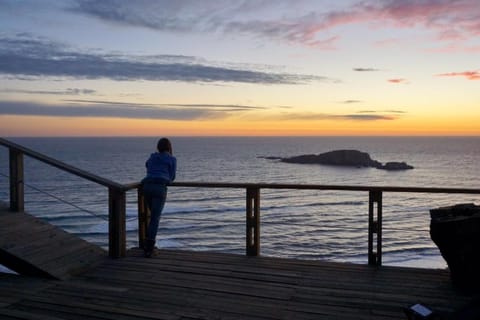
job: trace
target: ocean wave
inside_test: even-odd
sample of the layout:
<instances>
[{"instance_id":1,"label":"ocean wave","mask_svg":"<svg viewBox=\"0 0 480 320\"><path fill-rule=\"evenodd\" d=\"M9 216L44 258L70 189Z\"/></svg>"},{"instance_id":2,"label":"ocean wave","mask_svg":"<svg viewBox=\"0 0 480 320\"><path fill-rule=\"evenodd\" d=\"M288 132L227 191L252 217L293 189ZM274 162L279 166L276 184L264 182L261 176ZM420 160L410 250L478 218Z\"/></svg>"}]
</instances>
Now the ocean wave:
<instances>
[{"instance_id":1,"label":"ocean wave","mask_svg":"<svg viewBox=\"0 0 480 320\"><path fill-rule=\"evenodd\" d=\"M180 214L203 213L244 213L246 209L244 205L240 206L223 206L219 207L214 204L209 207L192 206L188 207L181 207L167 206L163 214L169 215ZM363 201L337 201L335 202L326 202L304 203L293 203L275 204L271 204L260 206L260 210L263 211L275 210L289 208L313 208L317 207L340 206L362 206L367 203Z\"/></svg>"},{"instance_id":2,"label":"ocean wave","mask_svg":"<svg viewBox=\"0 0 480 320\"><path fill-rule=\"evenodd\" d=\"M181 215L197 213L222 213L241 212L245 212L245 208L241 207L224 207L220 208L212 207L197 207L193 206L191 207L180 207L174 208L170 207L166 208L162 215Z\"/></svg>"},{"instance_id":3,"label":"ocean wave","mask_svg":"<svg viewBox=\"0 0 480 320\"><path fill-rule=\"evenodd\" d=\"M437 249L434 245L430 246L424 245L412 245L407 247L390 248L392 247L385 248L383 249L383 253L389 255L406 255L404 254L413 255L425 256L430 255L435 255L439 254Z\"/></svg>"},{"instance_id":4,"label":"ocean wave","mask_svg":"<svg viewBox=\"0 0 480 320\"><path fill-rule=\"evenodd\" d=\"M102 216L97 216L82 214L71 214L65 215L60 215L38 216L37 217L53 224L68 225L72 224L77 225L87 224L92 222L103 221L108 221L108 215Z\"/></svg>"},{"instance_id":5,"label":"ocean wave","mask_svg":"<svg viewBox=\"0 0 480 320\"><path fill-rule=\"evenodd\" d=\"M400 266L414 267L425 268L432 268L443 269L447 267L447 265L445 261L437 251L429 249L431 250L417 251L419 252L412 251L408 251L387 252L382 255L383 265Z\"/></svg>"},{"instance_id":6,"label":"ocean wave","mask_svg":"<svg viewBox=\"0 0 480 320\"><path fill-rule=\"evenodd\" d=\"M106 221L90 226L82 230L79 234L87 235L98 234L107 234L109 230L109 221ZM127 221L126 224L126 230L127 232L132 231L134 231L138 230L138 222L136 221Z\"/></svg>"},{"instance_id":7,"label":"ocean wave","mask_svg":"<svg viewBox=\"0 0 480 320\"><path fill-rule=\"evenodd\" d=\"M157 239L156 245L161 248L180 248L182 247L182 243L178 241L171 239L159 239L158 241Z\"/></svg>"},{"instance_id":8,"label":"ocean wave","mask_svg":"<svg viewBox=\"0 0 480 320\"><path fill-rule=\"evenodd\" d=\"M168 198L167 202L174 203L183 203L188 202L197 203L222 202L227 202L244 201L246 197L236 196L224 196L208 194L208 195L203 194L203 195L194 196L193 197L191 193L187 197L183 198L171 196Z\"/></svg>"}]
</instances>

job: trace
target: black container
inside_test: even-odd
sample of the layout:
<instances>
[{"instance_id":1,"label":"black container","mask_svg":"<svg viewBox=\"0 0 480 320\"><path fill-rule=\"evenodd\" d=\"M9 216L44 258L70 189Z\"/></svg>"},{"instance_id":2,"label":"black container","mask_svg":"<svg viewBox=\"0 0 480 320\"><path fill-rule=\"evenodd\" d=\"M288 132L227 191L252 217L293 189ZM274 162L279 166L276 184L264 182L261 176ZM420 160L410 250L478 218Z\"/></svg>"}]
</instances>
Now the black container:
<instances>
[{"instance_id":1,"label":"black container","mask_svg":"<svg viewBox=\"0 0 480 320\"><path fill-rule=\"evenodd\" d=\"M452 206L434 209L430 210L431 219L430 230L431 239L438 247L449 268L453 285L459 288L476 291L480 291L480 207L473 204L460 204Z\"/></svg>"}]
</instances>

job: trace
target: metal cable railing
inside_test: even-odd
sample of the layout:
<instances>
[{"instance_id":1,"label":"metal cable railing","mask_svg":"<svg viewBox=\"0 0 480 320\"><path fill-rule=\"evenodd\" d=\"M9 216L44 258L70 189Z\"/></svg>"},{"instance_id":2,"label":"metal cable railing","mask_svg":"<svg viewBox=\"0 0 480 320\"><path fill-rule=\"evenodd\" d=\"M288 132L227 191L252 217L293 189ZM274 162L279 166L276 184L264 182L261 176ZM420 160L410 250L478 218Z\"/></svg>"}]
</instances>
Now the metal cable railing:
<instances>
[{"instance_id":1,"label":"metal cable railing","mask_svg":"<svg viewBox=\"0 0 480 320\"><path fill-rule=\"evenodd\" d=\"M82 207L64 199L54 194L34 186L34 185L27 183L23 183L29 188L43 194L55 199L60 202L75 208L80 211L91 215L104 221L108 221L108 217L97 213L88 209ZM174 220L194 221L201 222L213 222L219 220L213 219L198 218L186 217L188 216L176 217L172 216L163 214L163 219ZM429 232L429 229L420 229L408 227L409 228L401 228L397 227L383 226L383 230L395 231L412 233L419 232ZM363 227L341 226L336 227L332 227L328 226L329 230L333 228L334 229L339 229L353 231L363 231L366 229ZM243 223L243 221L237 220L222 219L222 223ZM294 226L303 227L307 224L303 223L289 222L288 224ZM126 219L126 222L130 222L135 220L139 220L137 216L130 218ZM1 173L0 172L0 176L9 179L8 175ZM264 222L268 224L268 221Z\"/></svg>"},{"instance_id":2,"label":"metal cable railing","mask_svg":"<svg viewBox=\"0 0 480 320\"><path fill-rule=\"evenodd\" d=\"M43 190L28 183L23 182L25 186L42 194L46 195L72 207L73 207L82 212L84 212L91 215L101 219L108 222L108 218L103 217L95 212L92 211L79 206L73 203L63 199L47 191ZM0 175L8 179L9 179L9 176L4 174L0 173Z\"/></svg>"},{"instance_id":3,"label":"metal cable railing","mask_svg":"<svg viewBox=\"0 0 480 320\"><path fill-rule=\"evenodd\" d=\"M100 219L104 221L108 221L108 217L105 216L84 208L49 192L41 189L33 185L28 183L23 183L31 189L55 199L60 202L75 208L80 211L88 214ZM163 219L174 220L192 221L201 222L213 222L218 221L217 219L199 218L194 218L186 216L176 217L169 215L167 216L164 212ZM414 229L410 227L406 228L392 227L383 226L383 230L388 230L395 231L412 233L419 232L429 232L429 229ZM333 227L329 225L328 230L334 229L339 230L357 231L361 232L365 230L365 227L360 227L346 226L342 226ZM243 221L231 219L224 219L220 222L228 224L243 223ZM306 222L302 223L293 222L289 221L288 225L293 226L302 227L306 226ZM139 220L137 216L130 218L126 219L126 222L130 222L135 220ZM0 175L9 180L9 176L2 173ZM267 220L265 223L266 224L270 223ZM311 226L311 221L309 221L309 222Z\"/></svg>"},{"instance_id":4,"label":"metal cable railing","mask_svg":"<svg viewBox=\"0 0 480 320\"><path fill-rule=\"evenodd\" d=\"M24 183L24 185L29 188L40 193L48 196L62 203L70 206L75 208L80 211L91 215L95 217L108 222L109 221L108 216L99 214L98 213L82 207L64 199L50 192L40 189L40 188L28 183ZM135 220L139 220L137 216L125 220L127 221L126 222L134 221ZM9 180L9 176L2 173L0 173L0 176L4 177Z\"/></svg>"},{"instance_id":5,"label":"metal cable railing","mask_svg":"<svg viewBox=\"0 0 480 320\"><path fill-rule=\"evenodd\" d=\"M44 190L29 183L24 183L25 186L40 193L48 196L62 203L70 206L75 208L80 211L88 214L108 222L108 218L102 215L73 203L62 198L50 192ZM174 220L194 221L201 222L213 222L218 221L217 219L193 218L184 216L180 217L176 217L169 215L167 216L164 212L163 219ZM366 228L362 227L352 227L341 226L337 227L332 228L338 229L348 230L355 231L362 231ZM221 223L243 223L243 221L231 219L222 219ZM301 227L306 225L303 223L289 222L289 225ZM126 222L130 222L135 220L139 220L137 216L125 220ZM9 176L2 173L0 173L0 177L1 176L9 180ZM410 230L404 229L406 231ZM330 226L329 229L332 229Z\"/></svg>"}]
</instances>

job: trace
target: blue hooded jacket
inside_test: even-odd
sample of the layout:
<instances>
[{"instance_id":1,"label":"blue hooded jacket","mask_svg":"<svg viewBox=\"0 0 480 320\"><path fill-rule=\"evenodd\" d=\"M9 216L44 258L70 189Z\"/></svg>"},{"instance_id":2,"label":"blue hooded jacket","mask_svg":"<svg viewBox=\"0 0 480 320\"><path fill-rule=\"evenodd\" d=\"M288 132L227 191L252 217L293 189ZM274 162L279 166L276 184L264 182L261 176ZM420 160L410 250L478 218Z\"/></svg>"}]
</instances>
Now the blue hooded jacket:
<instances>
[{"instance_id":1,"label":"blue hooded jacket","mask_svg":"<svg viewBox=\"0 0 480 320\"><path fill-rule=\"evenodd\" d=\"M167 184L173 182L176 176L176 158L167 152L163 152L161 153L157 152L151 154L150 157L146 162L147 175L146 175L145 179L155 179L164 180Z\"/></svg>"}]
</instances>

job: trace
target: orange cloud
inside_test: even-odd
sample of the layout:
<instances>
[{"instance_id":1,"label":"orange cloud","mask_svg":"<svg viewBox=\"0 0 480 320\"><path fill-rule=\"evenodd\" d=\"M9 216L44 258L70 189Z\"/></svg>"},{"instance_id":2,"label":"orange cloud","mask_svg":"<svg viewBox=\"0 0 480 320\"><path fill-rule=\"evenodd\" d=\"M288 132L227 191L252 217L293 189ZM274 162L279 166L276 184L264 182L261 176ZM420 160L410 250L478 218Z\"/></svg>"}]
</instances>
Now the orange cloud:
<instances>
[{"instance_id":1,"label":"orange cloud","mask_svg":"<svg viewBox=\"0 0 480 320\"><path fill-rule=\"evenodd\" d=\"M439 74L436 76L445 77L464 77L469 80L480 80L480 72L478 71L465 71L463 72L453 72L449 73Z\"/></svg>"},{"instance_id":2,"label":"orange cloud","mask_svg":"<svg viewBox=\"0 0 480 320\"><path fill-rule=\"evenodd\" d=\"M387 81L391 83L398 84L407 84L408 82L408 80L401 78L395 78L393 79L388 79Z\"/></svg>"}]
</instances>

